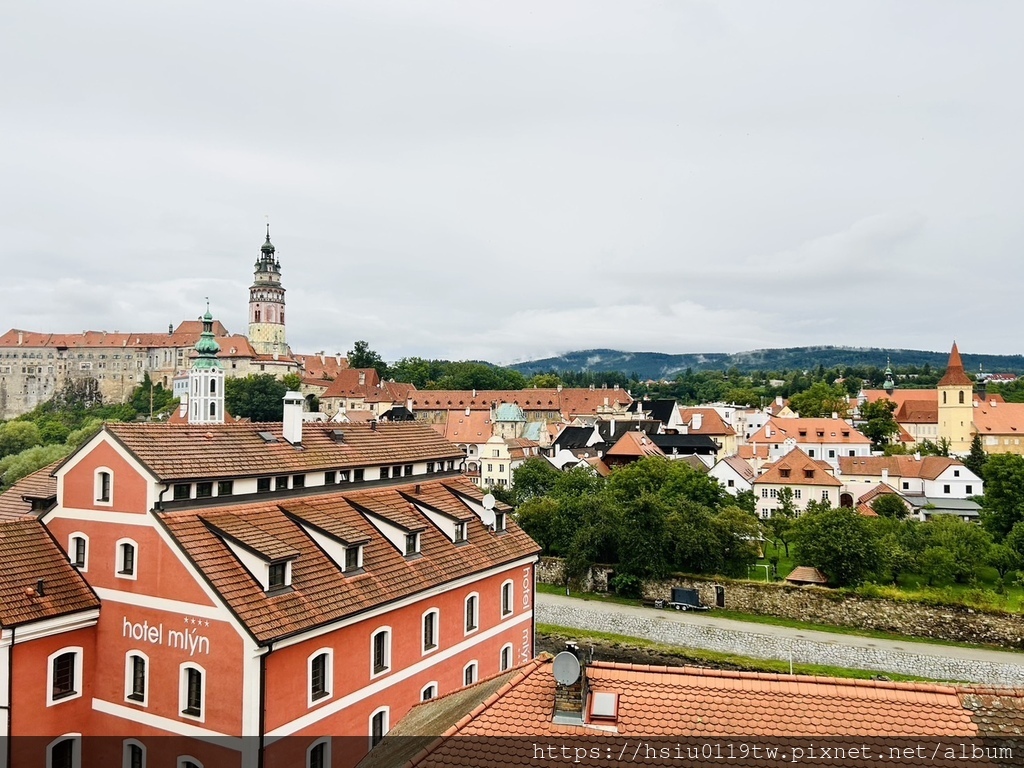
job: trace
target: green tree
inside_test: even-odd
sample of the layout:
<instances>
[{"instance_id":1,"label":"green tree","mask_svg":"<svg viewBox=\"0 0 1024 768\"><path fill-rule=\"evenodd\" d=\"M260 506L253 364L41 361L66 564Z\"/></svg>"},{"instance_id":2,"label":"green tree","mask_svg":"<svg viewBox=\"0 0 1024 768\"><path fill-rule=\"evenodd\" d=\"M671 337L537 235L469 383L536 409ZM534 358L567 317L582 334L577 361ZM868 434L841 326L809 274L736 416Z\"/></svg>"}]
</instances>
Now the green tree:
<instances>
[{"instance_id":1,"label":"green tree","mask_svg":"<svg viewBox=\"0 0 1024 768\"><path fill-rule=\"evenodd\" d=\"M878 495L871 503L871 509L877 514L882 517L897 519L903 519L908 515L909 511L907 505L897 494L891 493Z\"/></svg>"},{"instance_id":2,"label":"green tree","mask_svg":"<svg viewBox=\"0 0 1024 768\"><path fill-rule=\"evenodd\" d=\"M527 387L546 388L555 388L563 384L561 379L556 373L542 373L533 375L526 383Z\"/></svg>"},{"instance_id":3,"label":"green tree","mask_svg":"<svg viewBox=\"0 0 1024 768\"><path fill-rule=\"evenodd\" d=\"M849 508L832 508L826 504L811 502L806 512L794 524L792 534L798 560L803 564L818 568L826 575L830 583L840 586L858 584L879 571L883 564L877 532L866 518Z\"/></svg>"},{"instance_id":4,"label":"green tree","mask_svg":"<svg viewBox=\"0 0 1024 768\"><path fill-rule=\"evenodd\" d=\"M561 474L545 457L530 457L514 470L512 476L512 487L515 504L521 504L533 498L545 496L551 492Z\"/></svg>"},{"instance_id":5,"label":"green tree","mask_svg":"<svg viewBox=\"0 0 1024 768\"><path fill-rule=\"evenodd\" d=\"M720 507L726 495L717 481L682 461L671 461L659 456L645 458L618 469L609 476L607 483L608 490L618 500L639 498L645 491L659 495L671 505L680 500L687 500L703 506L713 511Z\"/></svg>"},{"instance_id":6,"label":"green tree","mask_svg":"<svg viewBox=\"0 0 1024 768\"><path fill-rule=\"evenodd\" d=\"M669 571L665 553L665 535L668 507L662 497L650 491L644 491L637 497L628 501L620 508L619 529L617 538L619 555L618 572L645 580L662 578Z\"/></svg>"},{"instance_id":7,"label":"green tree","mask_svg":"<svg viewBox=\"0 0 1024 768\"><path fill-rule=\"evenodd\" d=\"M848 410L848 402L846 390L841 386L830 385L823 381L818 381L802 392L790 397L790 408L799 413L801 417L808 418L829 417L835 412L841 417L846 417Z\"/></svg>"},{"instance_id":8,"label":"green tree","mask_svg":"<svg viewBox=\"0 0 1024 768\"><path fill-rule=\"evenodd\" d=\"M977 568L987 560L992 544L991 536L982 528L950 515L936 515L924 525L924 532L930 546L938 547L949 553L952 559L952 576L958 582L966 582L975 580Z\"/></svg>"},{"instance_id":9,"label":"green tree","mask_svg":"<svg viewBox=\"0 0 1024 768\"><path fill-rule=\"evenodd\" d=\"M756 515L756 497L753 491L744 490L738 492L735 497L735 505L753 515Z\"/></svg>"},{"instance_id":10,"label":"green tree","mask_svg":"<svg viewBox=\"0 0 1024 768\"><path fill-rule=\"evenodd\" d=\"M553 544L555 540L555 530L558 520L559 505L557 501L549 497L533 497L524 502L516 509L515 516L520 527L535 541L541 546L545 554L551 554Z\"/></svg>"},{"instance_id":11,"label":"green tree","mask_svg":"<svg viewBox=\"0 0 1024 768\"><path fill-rule=\"evenodd\" d=\"M940 546L928 546L919 558L919 567L921 575L925 577L927 586L939 586L950 583L955 579L956 565L953 554Z\"/></svg>"},{"instance_id":12,"label":"green tree","mask_svg":"<svg viewBox=\"0 0 1024 768\"><path fill-rule=\"evenodd\" d=\"M889 442L892 436L899 432L899 426L893 415L897 407L895 403L887 399L880 399L873 402L866 402L860 409L861 417L865 421L860 427L860 431L871 440L875 450L883 450Z\"/></svg>"},{"instance_id":13,"label":"green tree","mask_svg":"<svg viewBox=\"0 0 1024 768\"><path fill-rule=\"evenodd\" d=\"M994 454L988 458L983 471L984 493L982 513L982 522L986 529L998 539L1005 537L1018 521L1024 520L1024 456L1009 454Z\"/></svg>"},{"instance_id":14,"label":"green tree","mask_svg":"<svg viewBox=\"0 0 1024 768\"><path fill-rule=\"evenodd\" d=\"M750 566L757 561L760 552L761 528L758 520L754 515L735 506L726 506L712 517L712 523L718 542L718 550L721 554L721 571L723 575L737 577L747 575Z\"/></svg>"},{"instance_id":15,"label":"green tree","mask_svg":"<svg viewBox=\"0 0 1024 768\"><path fill-rule=\"evenodd\" d=\"M793 490L788 486L781 489L778 496L778 503L771 516L766 522L766 526L773 539L776 548L780 542L783 544L787 558L789 557L789 546L791 534L797 511L795 506Z\"/></svg>"},{"instance_id":16,"label":"green tree","mask_svg":"<svg viewBox=\"0 0 1024 768\"><path fill-rule=\"evenodd\" d=\"M354 343L353 349L347 353L348 367L355 369L364 369L371 368L375 369L381 378L385 378L388 370L387 365L378 353L372 350L369 345L365 340L359 340Z\"/></svg>"},{"instance_id":17,"label":"green tree","mask_svg":"<svg viewBox=\"0 0 1024 768\"><path fill-rule=\"evenodd\" d=\"M19 453L27 449L42 443L42 437L39 429L35 423L24 421L12 421L0 426L0 457Z\"/></svg>"},{"instance_id":18,"label":"green tree","mask_svg":"<svg viewBox=\"0 0 1024 768\"><path fill-rule=\"evenodd\" d=\"M991 547L986 562L998 572L1001 581L1005 582L1007 574L1022 567L1024 560L1016 550L1005 544L996 544Z\"/></svg>"},{"instance_id":19,"label":"green tree","mask_svg":"<svg viewBox=\"0 0 1024 768\"><path fill-rule=\"evenodd\" d=\"M225 406L228 412L237 418L248 418L255 422L268 422L281 421L283 417L283 399L288 389L287 385L270 374L255 374L244 377L228 378L225 383Z\"/></svg>"},{"instance_id":20,"label":"green tree","mask_svg":"<svg viewBox=\"0 0 1024 768\"><path fill-rule=\"evenodd\" d=\"M172 391L165 389L161 383L154 385L147 371L144 375L142 383L136 387L129 399L129 403L137 413L149 416L152 408L152 416L158 416L171 411L177 403Z\"/></svg>"},{"instance_id":21,"label":"green tree","mask_svg":"<svg viewBox=\"0 0 1024 768\"><path fill-rule=\"evenodd\" d=\"M0 478L2 478L2 487L9 487L22 478L68 455L72 449L68 446L64 445L37 445L15 454L11 454L0 460Z\"/></svg>"},{"instance_id":22,"label":"green tree","mask_svg":"<svg viewBox=\"0 0 1024 768\"><path fill-rule=\"evenodd\" d=\"M980 436L976 433L972 439L969 455L962 459L964 465L971 471L980 478L984 478L984 468L987 462L988 457L983 448Z\"/></svg>"}]
</instances>

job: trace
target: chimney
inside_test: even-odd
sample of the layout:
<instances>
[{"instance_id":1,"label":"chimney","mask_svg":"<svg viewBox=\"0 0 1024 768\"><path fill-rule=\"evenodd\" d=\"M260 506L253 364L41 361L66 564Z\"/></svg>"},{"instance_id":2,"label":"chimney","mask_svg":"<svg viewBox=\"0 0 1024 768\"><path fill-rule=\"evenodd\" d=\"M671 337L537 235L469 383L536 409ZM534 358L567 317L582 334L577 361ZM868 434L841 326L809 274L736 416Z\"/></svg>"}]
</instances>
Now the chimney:
<instances>
[{"instance_id":1,"label":"chimney","mask_svg":"<svg viewBox=\"0 0 1024 768\"><path fill-rule=\"evenodd\" d=\"M881 474L881 479L882 483L888 484L889 480L889 473L888 469L882 469Z\"/></svg>"},{"instance_id":2,"label":"chimney","mask_svg":"<svg viewBox=\"0 0 1024 768\"><path fill-rule=\"evenodd\" d=\"M303 398L300 392L289 391L284 395L283 432L283 437L288 443L297 446L302 444L302 410Z\"/></svg>"},{"instance_id":3,"label":"chimney","mask_svg":"<svg viewBox=\"0 0 1024 768\"><path fill-rule=\"evenodd\" d=\"M360 371L358 374L358 382L359 386L365 386L366 375L364 371Z\"/></svg>"},{"instance_id":4,"label":"chimney","mask_svg":"<svg viewBox=\"0 0 1024 768\"><path fill-rule=\"evenodd\" d=\"M921 461L921 456L920 452L915 452L913 455L915 461Z\"/></svg>"},{"instance_id":5,"label":"chimney","mask_svg":"<svg viewBox=\"0 0 1024 768\"><path fill-rule=\"evenodd\" d=\"M562 384L558 384L556 388L557 392L561 392L563 388L563 386Z\"/></svg>"},{"instance_id":6,"label":"chimney","mask_svg":"<svg viewBox=\"0 0 1024 768\"><path fill-rule=\"evenodd\" d=\"M45 595L44 586L44 581L42 578L38 578L36 586L36 592L37 596L41 597Z\"/></svg>"},{"instance_id":7,"label":"chimney","mask_svg":"<svg viewBox=\"0 0 1024 768\"><path fill-rule=\"evenodd\" d=\"M700 413L694 413L691 418L691 426L693 430L698 431L702 428L702 421L703 415Z\"/></svg>"},{"instance_id":8,"label":"chimney","mask_svg":"<svg viewBox=\"0 0 1024 768\"><path fill-rule=\"evenodd\" d=\"M169 336L173 335L173 324L169 322L168 329L168 334Z\"/></svg>"},{"instance_id":9,"label":"chimney","mask_svg":"<svg viewBox=\"0 0 1024 768\"><path fill-rule=\"evenodd\" d=\"M783 404L783 398L781 395L777 395L775 399L775 403L780 406L784 405Z\"/></svg>"},{"instance_id":10,"label":"chimney","mask_svg":"<svg viewBox=\"0 0 1024 768\"><path fill-rule=\"evenodd\" d=\"M833 411L832 414L831 418L834 420L838 419L838 412Z\"/></svg>"},{"instance_id":11,"label":"chimney","mask_svg":"<svg viewBox=\"0 0 1024 768\"><path fill-rule=\"evenodd\" d=\"M18 344L19 346L23 345L24 341L24 334L21 330L18 333Z\"/></svg>"},{"instance_id":12,"label":"chimney","mask_svg":"<svg viewBox=\"0 0 1024 768\"><path fill-rule=\"evenodd\" d=\"M583 721L588 690L585 660L576 642L567 642L565 651L558 654L553 662L553 673L555 678L554 723L559 724L570 724L581 725Z\"/></svg>"},{"instance_id":13,"label":"chimney","mask_svg":"<svg viewBox=\"0 0 1024 768\"><path fill-rule=\"evenodd\" d=\"M474 388L472 391L472 397L474 400L477 396L477 390Z\"/></svg>"}]
</instances>

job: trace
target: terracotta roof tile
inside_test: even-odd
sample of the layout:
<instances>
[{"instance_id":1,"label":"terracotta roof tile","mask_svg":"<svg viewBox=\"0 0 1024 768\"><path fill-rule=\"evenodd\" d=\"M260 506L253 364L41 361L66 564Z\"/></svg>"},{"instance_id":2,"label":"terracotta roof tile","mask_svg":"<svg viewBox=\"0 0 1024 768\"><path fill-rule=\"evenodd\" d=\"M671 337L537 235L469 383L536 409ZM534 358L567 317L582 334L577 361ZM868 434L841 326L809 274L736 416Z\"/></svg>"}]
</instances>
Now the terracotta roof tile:
<instances>
[{"instance_id":1,"label":"terracotta roof tile","mask_svg":"<svg viewBox=\"0 0 1024 768\"><path fill-rule=\"evenodd\" d=\"M938 387L953 386L963 386L972 387L974 382L965 372L962 360L959 351L955 342L952 347L945 374L938 383Z\"/></svg>"},{"instance_id":2,"label":"terracotta roof tile","mask_svg":"<svg viewBox=\"0 0 1024 768\"><path fill-rule=\"evenodd\" d=\"M819 418L772 418L760 429L749 438L748 443L780 443L790 438L800 443L870 444L871 441L843 419Z\"/></svg>"},{"instance_id":3,"label":"terracotta roof tile","mask_svg":"<svg viewBox=\"0 0 1024 768\"><path fill-rule=\"evenodd\" d=\"M99 600L42 524L36 519L0 521L0 626L8 627L85 610L99 608ZM43 581L43 595L37 592L39 579Z\"/></svg>"},{"instance_id":4,"label":"terracotta roof tile","mask_svg":"<svg viewBox=\"0 0 1024 768\"><path fill-rule=\"evenodd\" d=\"M0 495L0 520L34 517L32 499L42 500L55 498L57 493L57 479L51 474L61 462L59 461L32 473L19 480Z\"/></svg>"},{"instance_id":5,"label":"terracotta roof tile","mask_svg":"<svg viewBox=\"0 0 1024 768\"><path fill-rule=\"evenodd\" d=\"M159 518L258 641L267 642L373 608L432 587L537 553L538 547L509 519L506 534L497 535L487 530L475 514L468 525L468 543L456 546L408 501L415 494L415 484L404 484L358 492L340 490L288 500L196 511L167 512ZM227 515L252 527L284 550L297 552L292 567L292 590L285 594L267 595L208 522L221 527ZM364 573L345 575L301 527L302 520L344 539L365 541L363 556ZM407 560L368 520L360 510L374 510L388 519L421 530L421 557ZM446 507L459 502L459 494L479 501L483 494L465 478L459 477L420 483L420 495Z\"/></svg>"},{"instance_id":6,"label":"terracotta roof tile","mask_svg":"<svg viewBox=\"0 0 1024 768\"><path fill-rule=\"evenodd\" d=\"M768 469L755 479L754 484L808 485L836 487L842 486L842 482L833 475L831 467L826 463L812 459L798 447L793 449L771 465Z\"/></svg>"}]
</instances>

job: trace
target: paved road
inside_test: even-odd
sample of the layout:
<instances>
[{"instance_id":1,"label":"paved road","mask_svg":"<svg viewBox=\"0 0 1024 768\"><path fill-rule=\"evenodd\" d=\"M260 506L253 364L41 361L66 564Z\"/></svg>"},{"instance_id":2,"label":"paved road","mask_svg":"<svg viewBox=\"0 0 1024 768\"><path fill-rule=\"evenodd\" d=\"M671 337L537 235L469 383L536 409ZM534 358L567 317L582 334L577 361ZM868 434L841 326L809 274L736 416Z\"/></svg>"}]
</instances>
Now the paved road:
<instances>
[{"instance_id":1,"label":"paved road","mask_svg":"<svg viewBox=\"0 0 1024 768\"><path fill-rule=\"evenodd\" d=\"M593 601L543 593L537 593L537 620L544 623L623 634L671 644L780 660L824 664L902 673L934 678L1018 685L1024 684L1024 653L890 640L739 621L715 617L712 613L684 612Z\"/></svg>"}]
</instances>

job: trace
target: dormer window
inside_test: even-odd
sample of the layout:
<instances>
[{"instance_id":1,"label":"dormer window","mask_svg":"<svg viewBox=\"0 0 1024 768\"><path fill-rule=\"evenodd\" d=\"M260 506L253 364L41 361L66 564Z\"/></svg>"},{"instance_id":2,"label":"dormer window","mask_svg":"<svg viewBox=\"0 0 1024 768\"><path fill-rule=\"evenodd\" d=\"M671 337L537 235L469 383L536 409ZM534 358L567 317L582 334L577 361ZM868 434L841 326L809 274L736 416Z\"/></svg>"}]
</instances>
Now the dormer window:
<instances>
[{"instance_id":1,"label":"dormer window","mask_svg":"<svg viewBox=\"0 0 1024 768\"><path fill-rule=\"evenodd\" d=\"M804 476L809 479L814 477L815 473L815 470L811 469L805 469L804 472Z\"/></svg>"},{"instance_id":2,"label":"dormer window","mask_svg":"<svg viewBox=\"0 0 1024 768\"><path fill-rule=\"evenodd\" d=\"M495 511L495 522L494 524L495 532L502 532L506 531L506 514L503 512Z\"/></svg>"},{"instance_id":3,"label":"dormer window","mask_svg":"<svg viewBox=\"0 0 1024 768\"><path fill-rule=\"evenodd\" d=\"M274 563L269 565L268 587L268 591L275 591L287 587L288 565L285 561L280 563Z\"/></svg>"},{"instance_id":4,"label":"dormer window","mask_svg":"<svg viewBox=\"0 0 1024 768\"><path fill-rule=\"evenodd\" d=\"M419 533L415 532L406 533L405 540L405 555L410 556L419 553L420 549Z\"/></svg>"},{"instance_id":5,"label":"dormer window","mask_svg":"<svg viewBox=\"0 0 1024 768\"><path fill-rule=\"evenodd\" d=\"M257 493L265 493L270 492L271 488L271 479L267 477L257 478Z\"/></svg>"},{"instance_id":6,"label":"dormer window","mask_svg":"<svg viewBox=\"0 0 1024 768\"><path fill-rule=\"evenodd\" d=\"M359 570L362 566L362 549L361 545L345 546L344 565L344 572L349 572Z\"/></svg>"},{"instance_id":7,"label":"dormer window","mask_svg":"<svg viewBox=\"0 0 1024 768\"><path fill-rule=\"evenodd\" d=\"M467 541L467 524L462 521L455 523L455 535L454 539L455 543L462 543Z\"/></svg>"},{"instance_id":8,"label":"dormer window","mask_svg":"<svg viewBox=\"0 0 1024 768\"><path fill-rule=\"evenodd\" d=\"M176 501L191 499L191 483L180 483L173 486L173 499Z\"/></svg>"},{"instance_id":9,"label":"dormer window","mask_svg":"<svg viewBox=\"0 0 1024 768\"><path fill-rule=\"evenodd\" d=\"M780 473L781 477L785 478L789 478L792 471L788 468L782 468L784 469L780 469Z\"/></svg>"}]
</instances>

